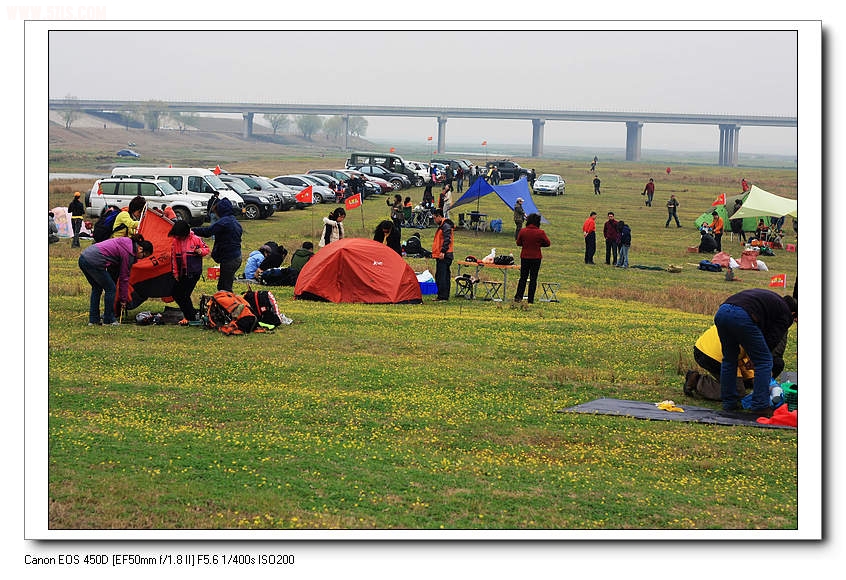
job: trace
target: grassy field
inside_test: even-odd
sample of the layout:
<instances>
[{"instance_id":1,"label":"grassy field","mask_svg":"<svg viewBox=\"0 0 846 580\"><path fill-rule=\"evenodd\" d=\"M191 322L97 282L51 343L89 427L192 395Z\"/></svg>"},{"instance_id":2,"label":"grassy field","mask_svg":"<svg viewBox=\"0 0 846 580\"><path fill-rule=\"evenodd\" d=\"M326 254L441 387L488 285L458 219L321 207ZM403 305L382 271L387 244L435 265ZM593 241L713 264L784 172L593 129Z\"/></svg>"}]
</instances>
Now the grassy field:
<instances>
[{"instance_id":1,"label":"grassy field","mask_svg":"<svg viewBox=\"0 0 846 580\"><path fill-rule=\"evenodd\" d=\"M740 289L767 286L772 273L787 273L790 291L797 269L797 253L780 251L765 260L771 271L741 271L739 283L695 268L705 256L685 252L699 241L693 222L721 192L736 193L741 177L768 191L795 198L798 176L791 170L673 165L670 175L662 164L599 163L603 195L594 196L586 161L522 160L524 166L564 175L568 185L564 197L534 197L553 245L544 254L540 280L561 283L560 303L537 303L525 311L481 300L399 306L326 304L292 300L292 288L272 288L283 312L295 322L270 334L230 337L197 328L123 326L115 328L86 327L88 289L68 240L49 246L49 528L59 530L146 529L563 530L795 530L798 526L797 432L563 413L558 410L601 397L714 406L682 395L684 371L695 367L691 348L724 298ZM609 209L633 228L630 264L650 267L683 266L679 274L653 269L618 269L604 265L604 244L599 239L596 266L584 266L581 224L591 210L599 212L598 231ZM270 239L293 249L316 235L327 205L308 210L279 213L266 220L244 223L244 255ZM224 168L272 175L343 164L343 154L278 156L232 151ZM509 210L494 196L485 197L478 209L505 222L503 234L458 231L456 257L485 255L491 248L517 254ZM348 235L368 236L388 211L382 197L347 216ZM89 180L51 182L48 207L66 206L73 191L91 188ZM668 194L678 195L683 228L664 227ZM656 181L655 208L645 208L640 194L649 176ZM791 328L785 369L797 369L796 326ZM64 166L63 170L98 171L103 167L86 162ZM724 237L724 249L739 259L741 245ZM214 281L201 280L194 296L215 291ZM434 269L433 261L409 259L415 270ZM217 164L217 154L201 158L190 154L202 167ZM162 310L162 303L152 299L139 309ZM420 231L425 245L431 245L432 229ZM422 188L406 193L419 202Z\"/></svg>"}]
</instances>

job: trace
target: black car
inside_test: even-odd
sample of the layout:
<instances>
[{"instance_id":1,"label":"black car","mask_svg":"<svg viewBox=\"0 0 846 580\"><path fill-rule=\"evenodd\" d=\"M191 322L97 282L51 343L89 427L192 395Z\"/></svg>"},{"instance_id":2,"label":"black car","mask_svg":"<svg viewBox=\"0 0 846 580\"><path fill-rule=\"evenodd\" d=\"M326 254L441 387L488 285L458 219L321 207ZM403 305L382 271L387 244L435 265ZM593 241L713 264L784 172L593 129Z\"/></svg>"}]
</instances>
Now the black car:
<instances>
[{"instance_id":1,"label":"black car","mask_svg":"<svg viewBox=\"0 0 846 580\"><path fill-rule=\"evenodd\" d=\"M247 219L251 220L260 219L265 219L274 214L276 205L274 200L264 192L253 190L238 178L229 175L221 174L219 177L227 186L238 194L244 200L243 216Z\"/></svg>"},{"instance_id":2,"label":"black car","mask_svg":"<svg viewBox=\"0 0 846 580\"><path fill-rule=\"evenodd\" d=\"M500 175L500 180L516 180L524 176L528 177L529 171L516 163L508 160L498 160L496 161L490 161L486 163L486 168L497 167Z\"/></svg>"},{"instance_id":3,"label":"black car","mask_svg":"<svg viewBox=\"0 0 846 580\"><path fill-rule=\"evenodd\" d=\"M432 158L430 162L433 163L440 163L444 165L448 165L452 167L455 176L459 168L463 170L465 178L469 178L471 168L464 160L460 159Z\"/></svg>"},{"instance_id":4,"label":"black car","mask_svg":"<svg viewBox=\"0 0 846 580\"><path fill-rule=\"evenodd\" d=\"M229 174L230 175L238 178L253 190L263 192L276 197L276 211L287 211L294 208L301 208L306 206L306 204L301 204L295 200L296 193L285 186L266 177L253 174L235 173Z\"/></svg>"},{"instance_id":5,"label":"black car","mask_svg":"<svg viewBox=\"0 0 846 580\"><path fill-rule=\"evenodd\" d=\"M316 174L319 178L322 175L330 176L338 180L348 183L352 176L349 172L344 170L320 169L312 169L307 172L308 175ZM381 194L381 189L377 184L370 182L365 182L362 198L367 200L370 196Z\"/></svg>"},{"instance_id":6,"label":"black car","mask_svg":"<svg viewBox=\"0 0 846 580\"><path fill-rule=\"evenodd\" d=\"M400 189L409 188L411 185L411 181L407 176L397 173L393 173L382 167L377 165L363 165L361 166L353 167L351 168L367 175L371 175L385 180L391 183L395 191Z\"/></svg>"}]
</instances>

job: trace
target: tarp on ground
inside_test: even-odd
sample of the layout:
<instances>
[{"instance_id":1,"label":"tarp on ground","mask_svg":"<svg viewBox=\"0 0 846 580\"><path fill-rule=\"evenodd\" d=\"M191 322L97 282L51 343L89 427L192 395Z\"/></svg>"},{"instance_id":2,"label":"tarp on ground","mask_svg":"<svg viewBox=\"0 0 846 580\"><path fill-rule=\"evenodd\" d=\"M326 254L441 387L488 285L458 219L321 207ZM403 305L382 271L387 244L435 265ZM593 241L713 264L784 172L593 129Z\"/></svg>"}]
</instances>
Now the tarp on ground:
<instances>
[{"instance_id":1,"label":"tarp on ground","mask_svg":"<svg viewBox=\"0 0 846 580\"><path fill-rule=\"evenodd\" d=\"M129 285L130 297L129 310L136 308L148 298L161 298L165 302L173 302L172 293L175 282L172 274L171 261L171 240L167 236L172 226L173 222L157 211L145 210L141 218L138 233L153 244L153 255L135 262L130 272Z\"/></svg>"},{"instance_id":2,"label":"tarp on ground","mask_svg":"<svg viewBox=\"0 0 846 580\"><path fill-rule=\"evenodd\" d=\"M641 419L689 422L728 425L788 429L795 429L795 427L775 424L758 423L756 418L737 418L724 416L714 409L684 405L677 405L683 412L662 410L653 403L609 398L601 398L590 402L556 411L562 413L579 413L623 416Z\"/></svg>"},{"instance_id":3,"label":"tarp on ground","mask_svg":"<svg viewBox=\"0 0 846 580\"><path fill-rule=\"evenodd\" d=\"M778 217L787 216L798 217L798 202L794 200L775 195L752 185L743 202L741 209L730 217L735 218L755 217L764 216Z\"/></svg>"},{"instance_id":4,"label":"tarp on ground","mask_svg":"<svg viewBox=\"0 0 846 580\"><path fill-rule=\"evenodd\" d=\"M393 304L406 303L422 303L422 292L415 272L400 255L384 244L365 238L345 238L324 246L309 260L299 273L294 290L294 298L300 299L345 303Z\"/></svg>"},{"instance_id":5,"label":"tarp on ground","mask_svg":"<svg viewBox=\"0 0 846 580\"><path fill-rule=\"evenodd\" d=\"M539 211L534 203L525 177L521 177L518 181L508 184L492 185L483 178L477 179L463 195L450 207L450 211L458 206L473 202L493 192L513 211L517 198L523 198L523 207L527 215L531 213L538 213L541 217L541 223L549 223Z\"/></svg>"}]
</instances>

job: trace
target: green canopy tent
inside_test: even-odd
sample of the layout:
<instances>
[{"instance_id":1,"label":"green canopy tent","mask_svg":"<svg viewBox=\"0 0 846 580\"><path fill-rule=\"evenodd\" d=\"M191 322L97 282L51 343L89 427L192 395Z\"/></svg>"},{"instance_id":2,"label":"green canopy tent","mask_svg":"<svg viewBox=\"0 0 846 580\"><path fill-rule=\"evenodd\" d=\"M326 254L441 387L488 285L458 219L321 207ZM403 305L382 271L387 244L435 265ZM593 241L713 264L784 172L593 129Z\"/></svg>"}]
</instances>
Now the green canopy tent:
<instances>
[{"instance_id":1,"label":"green canopy tent","mask_svg":"<svg viewBox=\"0 0 846 580\"><path fill-rule=\"evenodd\" d=\"M721 204L710 208L695 220L697 229L704 223L710 223L712 219L712 211L716 210L725 223L726 231L730 231L729 219L743 219L743 230L747 232L755 231L759 219L767 217L797 216L797 202L792 200L769 193L753 185L748 192L733 196L727 196L725 205ZM743 203L741 209L730 215L736 199L741 199ZM770 220L764 220L767 224Z\"/></svg>"},{"instance_id":2,"label":"green canopy tent","mask_svg":"<svg viewBox=\"0 0 846 580\"><path fill-rule=\"evenodd\" d=\"M743 202L743 205L740 210L731 216L733 218L741 218L767 216L776 217L790 216L794 217L798 217L798 201L775 195L752 185Z\"/></svg>"}]
</instances>

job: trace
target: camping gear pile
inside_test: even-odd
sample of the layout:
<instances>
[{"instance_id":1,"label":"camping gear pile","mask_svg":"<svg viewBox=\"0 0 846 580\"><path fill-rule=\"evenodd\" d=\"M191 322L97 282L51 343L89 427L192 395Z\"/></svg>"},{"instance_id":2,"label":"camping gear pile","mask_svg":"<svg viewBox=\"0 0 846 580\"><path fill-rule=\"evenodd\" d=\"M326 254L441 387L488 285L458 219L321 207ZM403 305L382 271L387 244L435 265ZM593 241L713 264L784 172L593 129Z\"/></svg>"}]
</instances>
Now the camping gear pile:
<instances>
[{"instance_id":1,"label":"camping gear pile","mask_svg":"<svg viewBox=\"0 0 846 580\"><path fill-rule=\"evenodd\" d=\"M254 332L258 333L266 332L284 324L291 324L293 321L280 312L275 298L269 290L255 291L250 289L242 295L227 291L218 291L213 296L203 295L200 301L200 310L204 327L215 330L227 335L241 335Z\"/></svg>"}]
</instances>

